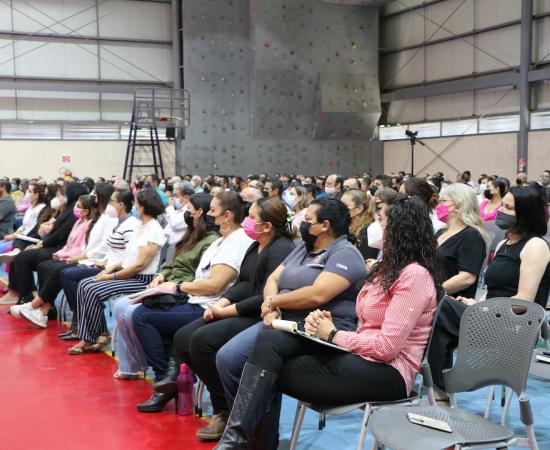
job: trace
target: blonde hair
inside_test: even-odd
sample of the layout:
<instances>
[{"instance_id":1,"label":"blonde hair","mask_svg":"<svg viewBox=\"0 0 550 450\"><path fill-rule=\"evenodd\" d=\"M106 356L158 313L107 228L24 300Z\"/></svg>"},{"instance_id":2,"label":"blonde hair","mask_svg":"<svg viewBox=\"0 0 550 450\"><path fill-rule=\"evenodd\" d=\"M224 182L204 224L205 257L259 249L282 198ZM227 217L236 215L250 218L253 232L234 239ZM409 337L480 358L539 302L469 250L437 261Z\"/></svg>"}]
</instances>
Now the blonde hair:
<instances>
[{"instance_id":1,"label":"blonde hair","mask_svg":"<svg viewBox=\"0 0 550 450\"><path fill-rule=\"evenodd\" d=\"M302 186L297 185L291 187L295 189L296 194L300 196L295 205L294 210L297 213L308 207L310 203L310 201L307 196L307 190Z\"/></svg>"},{"instance_id":2,"label":"blonde hair","mask_svg":"<svg viewBox=\"0 0 550 450\"><path fill-rule=\"evenodd\" d=\"M342 195L349 198L355 207L363 206L363 210L353 218L350 226L350 230L356 237L363 227L369 225L374 222L375 218L376 207L372 198L369 198L365 192L360 190L348 190Z\"/></svg>"},{"instance_id":3,"label":"blonde hair","mask_svg":"<svg viewBox=\"0 0 550 450\"><path fill-rule=\"evenodd\" d=\"M458 216L462 222L466 225L476 229L481 235L485 242L489 245L490 239L489 234L485 231L482 219L481 220L479 205L474 191L475 190L463 183L452 183L445 189L445 196L458 207Z\"/></svg>"}]
</instances>

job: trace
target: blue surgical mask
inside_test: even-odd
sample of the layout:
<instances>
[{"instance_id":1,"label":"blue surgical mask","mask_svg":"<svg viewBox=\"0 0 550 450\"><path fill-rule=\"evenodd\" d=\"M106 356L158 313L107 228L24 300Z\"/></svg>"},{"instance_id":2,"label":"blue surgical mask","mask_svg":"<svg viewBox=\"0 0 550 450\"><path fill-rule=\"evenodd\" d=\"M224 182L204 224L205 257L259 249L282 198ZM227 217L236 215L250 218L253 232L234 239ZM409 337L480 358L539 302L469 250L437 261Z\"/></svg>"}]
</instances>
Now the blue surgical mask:
<instances>
[{"instance_id":1,"label":"blue surgical mask","mask_svg":"<svg viewBox=\"0 0 550 450\"><path fill-rule=\"evenodd\" d=\"M166 189L166 184L164 183L160 183L159 185L159 189L164 192Z\"/></svg>"},{"instance_id":2,"label":"blue surgical mask","mask_svg":"<svg viewBox=\"0 0 550 450\"><path fill-rule=\"evenodd\" d=\"M175 198L174 201L174 205L175 209L179 210L182 206L181 200L179 198Z\"/></svg>"}]
</instances>

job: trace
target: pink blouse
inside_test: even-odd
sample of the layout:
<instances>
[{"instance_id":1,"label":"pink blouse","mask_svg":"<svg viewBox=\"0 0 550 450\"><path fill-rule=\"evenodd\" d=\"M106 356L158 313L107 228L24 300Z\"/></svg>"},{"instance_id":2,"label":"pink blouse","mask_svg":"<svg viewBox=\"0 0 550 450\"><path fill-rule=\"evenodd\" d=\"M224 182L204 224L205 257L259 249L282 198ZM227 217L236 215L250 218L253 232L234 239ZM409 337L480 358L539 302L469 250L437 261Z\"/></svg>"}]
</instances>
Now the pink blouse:
<instances>
[{"instance_id":1,"label":"pink blouse","mask_svg":"<svg viewBox=\"0 0 550 450\"><path fill-rule=\"evenodd\" d=\"M436 292L432 277L425 268L415 262L405 267L388 292L384 292L376 282L366 284L360 292L357 299L356 312L362 324L356 331L338 331L333 342L370 361L385 363L397 369L405 381L408 395L411 392L427 344L436 306Z\"/></svg>"},{"instance_id":2,"label":"pink blouse","mask_svg":"<svg viewBox=\"0 0 550 450\"><path fill-rule=\"evenodd\" d=\"M79 219L73 226L68 238L66 245L56 253L60 260L65 260L78 255L82 252L86 244L86 235L91 222L90 220Z\"/></svg>"},{"instance_id":3,"label":"pink blouse","mask_svg":"<svg viewBox=\"0 0 550 450\"><path fill-rule=\"evenodd\" d=\"M496 220L497 212L500 206L496 208L492 211L490 212L486 212L487 205L489 204L489 200L485 199L480 205L480 215L483 221L492 221ZM501 202L500 205L502 205Z\"/></svg>"}]
</instances>

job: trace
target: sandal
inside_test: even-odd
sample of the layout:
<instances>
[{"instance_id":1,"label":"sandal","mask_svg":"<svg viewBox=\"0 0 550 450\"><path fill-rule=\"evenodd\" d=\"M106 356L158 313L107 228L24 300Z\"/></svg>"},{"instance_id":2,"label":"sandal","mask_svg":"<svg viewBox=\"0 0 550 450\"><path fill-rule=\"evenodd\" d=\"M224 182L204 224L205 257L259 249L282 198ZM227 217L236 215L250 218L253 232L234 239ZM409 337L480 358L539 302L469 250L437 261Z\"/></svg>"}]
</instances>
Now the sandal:
<instances>
[{"instance_id":1,"label":"sandal","mask_svg":"<svg viewBox=\"0 0 550 450\"><path fill-rule=\"evenodd\" d=\"M113 376L114 378L119 380L128 381L139 380L140 378L141 377L137 374L130 374L124 373L119 370L117 370Z\"/></svg>"},{"instance_id":2,"label":"sandal","mask_svg":"<svg viewBox=\"0 0 550 450\"><path fill-rule=\"evenodd\" d=\"M81 341L81 342L74 346L69 349L68 352L71 355L81 355L87 353L96 353L100 351L102 347L98 348L98 344L93 344L83 341Z\"/></svg>"}]
</instances>

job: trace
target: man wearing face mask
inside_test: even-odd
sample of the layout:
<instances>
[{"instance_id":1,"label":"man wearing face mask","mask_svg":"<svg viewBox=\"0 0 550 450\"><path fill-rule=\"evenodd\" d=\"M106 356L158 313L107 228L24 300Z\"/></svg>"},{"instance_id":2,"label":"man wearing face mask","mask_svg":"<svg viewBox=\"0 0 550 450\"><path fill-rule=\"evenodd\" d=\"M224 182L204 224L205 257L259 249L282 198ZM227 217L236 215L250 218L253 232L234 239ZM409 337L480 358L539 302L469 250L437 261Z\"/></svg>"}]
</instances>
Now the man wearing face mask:
<instances>
[{"instance_id":1,"label":"man wearing face mask","mask_svg":"<svg viewBox=\"0 0 550 450\"><path fill-rule=\"evenodd\" d=\"M167 237L169 245L175 245L180 241L187 229L187 225L184 219L184 216L187 210L187 206L189 199L195 192L192 183L185 181L175 183L174 187L173 196L169 201L169 205L166 209L166 221L167 223L164 229Z\"/></svg>"},{"instance_id":2,"label":"man wearing face mask","mask_svg":"<svg viewBox=\"0 0 550 450\"><path fill-rule=\"evenodd\" d=\"M146 177L145 181L144 188L148 189L153 189L157 192L161 199L165 207L168 206L168 197L160 187L160 178L155 174L151 174Z\"/></svg>"},{"instance_id":3,"label":"man wearing face mask","mask_svg":"<svg viewBox=\"0 0 550 450\"><path fill-rule=\"evenodd\" d=\"M342 196L344 187L344 182L343 178L339 175L335 174L330 174L327 178L325 185L325 192L331 197L340 200Z\"/></svg>"}]
</instances>

